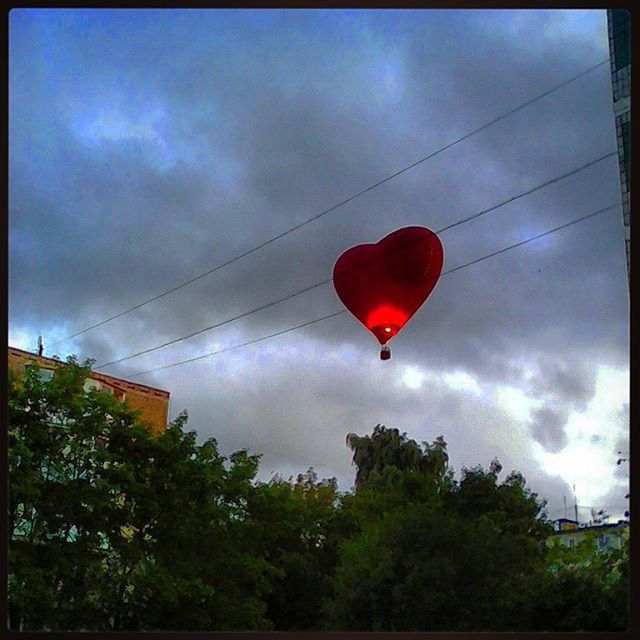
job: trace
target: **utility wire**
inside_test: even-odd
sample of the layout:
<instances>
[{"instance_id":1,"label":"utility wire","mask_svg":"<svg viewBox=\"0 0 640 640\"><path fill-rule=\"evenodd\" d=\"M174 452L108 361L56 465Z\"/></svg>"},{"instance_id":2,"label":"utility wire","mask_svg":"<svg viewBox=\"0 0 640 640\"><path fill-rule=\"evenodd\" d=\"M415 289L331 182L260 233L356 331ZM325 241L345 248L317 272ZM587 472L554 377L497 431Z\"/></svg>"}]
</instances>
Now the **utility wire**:
<instances>
[{"instance_id":1,"label":"utility wire","mask_svg":"<svg viewBox=\"0 0 640 640\"><path fill-rule=\"evenodd\" d=\"M620 202L614 204L587 215L576 219L570 222L543 233L539 234L528 239L509 246L505 248L486 255L480 258L444 272L442 275L450 274L457 271L477 263L528 243L583 221L620 206Z\"/></svg>"},{"instance_id":2,"label":"utility wire","mask_svg":"<svg viewBox=\"0 0 640 640\"><path fill-rule=\"evenodd\" d=\"M346 313L343 310L306 322L302 324L261 337L241 344L228 347L209 353L195 357L186 360L156 368L136 373L127 377L134 377L158 370L177 366L236 349L282 335L301 328L306 327L319 322Z\"/></svg>"},{"instance_id":3,"label":"utility wire","mask_svg":"<svg viewBox=\"0 0 640 640\"><path fill-rule=\"evenodd\" d=\"M104 320L52 343L52 346L78 336L125 315L174 292L249 255L282 238L325 215L330 213L415 167L500 121L549 95L610 62L610 57L593 66L522 104L508 111L418 160L334 205L283 232L224 262L184 282Z\"/></svg>"},{"instance_id":4,"label":"utility wire","mask_svg":"<svg viewBox=\"0 0 640 640\"><path fill-rule=\"evenodd\" d=\"M481 211L473 215L439 229L436 233L442 233L462 224L480 217L483 215L533 193L537 191L578 173L610 157L619 155L617 150L604 155L579 167L536 186L526 191L513 196L507 200L501 202L487 209Z\"/></svg>"},{"instance_id":5,"label":"utility wire","mask_svg":"<svg viewBox=\"0 0 640 640\"><path fill-rule=\"evenodd\" d=\"M297 296L332 282L333 278L329 278L282 297L228 319L203 328L181 337L173 339L161 344L135 353L125 357L98 365L101 368L113 365L160 349L188 339L243 318L291 299ZM475 219L521 198L570 176L574 175L583 170L612 156L617 155L617 150L604 155L579 167L536 186L526 191L516 195L489 208L457 221L436 231L438 234Z\"/></svg>"},{"instance_id":6,"label":"utility wire","mask_svg":"<svg viewBox=\"0 0 640 640\"><path fill-rule=\"evenodd\" d=\"M127 376L130 378L191 362L260 342L322 321L346 313L345 309L272 334L246 342L182 361L138 372ZM596 216L620 206L619 202L586 215L542 233L499 250L491 253L459 266L443 272L441 277L468 267L500 254L521 246Z\"/></svg>"}]
</instances>

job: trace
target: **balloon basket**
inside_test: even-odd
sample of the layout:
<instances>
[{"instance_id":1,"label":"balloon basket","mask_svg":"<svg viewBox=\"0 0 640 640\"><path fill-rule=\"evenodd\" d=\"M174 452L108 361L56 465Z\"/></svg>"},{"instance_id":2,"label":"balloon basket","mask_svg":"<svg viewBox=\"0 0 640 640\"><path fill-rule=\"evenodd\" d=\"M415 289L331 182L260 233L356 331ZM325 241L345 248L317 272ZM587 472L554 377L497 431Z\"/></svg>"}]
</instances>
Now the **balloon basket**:
<instances>
[{"instance_id":1,"label":"balloon basket","mask_svg":"<svg viewBox=\"0 0 640 640\"><path fill-rule=\"evenodd\" d=\"M391 357L391 353L390 349L387 345L383 345L380 354L380 359L383 360L389 360Z\"/></svg>"}]
</instances>

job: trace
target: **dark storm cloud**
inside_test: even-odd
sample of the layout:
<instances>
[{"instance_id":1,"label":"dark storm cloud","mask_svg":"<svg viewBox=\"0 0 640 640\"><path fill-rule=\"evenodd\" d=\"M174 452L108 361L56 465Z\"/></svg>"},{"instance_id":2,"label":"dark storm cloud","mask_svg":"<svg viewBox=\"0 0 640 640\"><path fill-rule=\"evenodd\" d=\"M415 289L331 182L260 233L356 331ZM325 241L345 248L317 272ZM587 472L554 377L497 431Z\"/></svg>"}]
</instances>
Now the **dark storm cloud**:
<instances>
[{"instance_id":1,"label":"dark storm cloud","mask_svg":"<svg viewBox=\"0 0 640 640\"><path fill-rule=\"evenodd\" d=\"M537 360L538 373L529 380L529 387L534 394L540 396L550 394L571 404L579 410L583 411L595 392L596 374L596 364L581 360L577 357L566 356L562 358L551 356Z\"/></svg>"},{"instance_id":2,"label":"dark storm cloud","mask_svg":"<svg viewBox=\"0 0 640 640\"><path fill-rule=\"evenodd\" d=\"M377 46L365 56L359 39L333 52L329 46L320 56L296 56L294 46L302 40L310 53L321 44L317 32L310 36L307 21L292 19L293 28L280 34L280 48L275 56L273 39L263 33L248 49L242 40L233 41L225 63L217 65L205 56L186 58L191 62L164 87L166 101L189 110L185 97L201 106L191 126L208 143L212 157L220 145L243 168L238 171L245 201L235 215L225 215L226 201L215 209L206 202L216 188L215 174L207 176L207 167L174 167L168 176L151 171L134 151L144 143L104 143L95 165L75 171L92 185L93 208L82 202L83 212L91 209L99 219L87 244L100 243L90 254L96 273L113 273L113 296L138 298L135 274L154 272L162 283L185 262L190 266L214 264L231 255L329 205L345 195L415 158L398 141L392 103L376 110L366 98L380 87L379 78L361 76L383 62L391 41L382 31L383 24L369 16L364 19L369 39ZM291 264L297 263L296 248L309 235L317 267L307 272L329 274L333 257L346 247L326 240L338 217L344 216L351 243L363 238L362 224L371 230L368 239L375 240L401 221L415 219L415 209L406 207L403 181L390 187L390 205L361 213L368 203L367 199L297 233L292 242L268 249L261 261L269 263L261 281L246 277L250 267L236 269L238 286L233 281L228 288L216 275L210 279L212 292L245 290L248 301L256 298L251 283L260 289L291 278ZM478 208L466 176L479 174L492 154L511 166L510 158L501 157L506 149L518 149L510 129L510 139L493 134L470 154L468 149L452 151L456 171L445 177L421 168L415 172L425 179L418 192L429 196L430 210L460 210L463 216ZM403 83L403 103L428 104L425 86L434 94L444 92L447 68L424 82ZM453 92L459 105L474 104L474 114L484 116L482 107L492 115L507 99L486 103L477 100L476 88L467 84ZM125 295L117 285L123 273L108 265L114 251L130 258L116 263L134 280ZM451 138L460 121L450 120L437 128L443 142ZM434 47L409 61L425 70L428 55L439 46L437 40ZM544 144L530 146L526 157L539 172L540 164L533 156ZM473 319L477 328L479 315L492 325L493 313L484 311ZM80 184L69 184L68 193L82 192ZM143 74L134 68L128 74L139 82ZM139 248L139 255L131 257L131 244ZM527 187L537 177L527 173ZM94 264L103 252L105 264ZM148 281L142 280L139 288L148 290ZM418 131L432 130L427 121ZM136 225L137 233L131 233L129 221ZM501 42L504 58L509 45ZM210 251L217 240L221 250ZM457 66L473 63L463 58ZM251 216L251 227L241 221ZM500 182L509 183L508 176L501 176ZM251 35L257 26L248 24ZM241 44L245 53L236 56ZM569 134L564 122L563 138ZM159 252L165 261L156 261Z\"/></svg>"},{"instance_id":3,"label":"dark storm cloud","mask_svg":"<svg viewBox=\"0 0 640 640\"><path fill-rule=\"evenodd\" d=\"M543 408L534 411L532 419L531 430L533 437L544 446L546 450L552 453L556 453L565 447L567 443L567 438L564 429L567 418L566 412L547 408Z\"/></svg>"},{"instance_id":4,"label":"dark storm cloud","mask_svg":"<svg viewBox=\"0 0 640 640\"><path fill-rule=\"evenodd\" d=\"M605 22L601 13L433 11L16 11L11 13L10 104L10 321L13 326L69 334L143 301L270 239L607 57ZM337 256L352 245L377 240L402 225L423 224L435 230L511 197L616 148L607 65L320 219L241 260L135 312L55 348L59 354L71 349L104 363L232 317L330 277ZM627 291L620 214L616 211L442 278L428 301L393 346L394 358L437 373L464 371L483 383L517 385L546 405L534 418L533 434L554 451L563 442L550 425L570 408L583 409L594 394L597 365L628 366ZM362 362L377 358L376 342L347 314L273 341L208 360L202 369L187 365L137 379L172 390L172 414L187 406L205 435L220 435L226 447L262 450L269 469L302 471L312 464L321 474L349 478L345 432L370 430L379 421L418 425L427 440L444 433L461 463L489 462L510 422L451 390L424 403L394 387L379 395L385 378L366 377ZM617 201L619 195L617 159L611 158L577 175L442 235L447 270ZM199 337L105 370L123 376L288 328L342 308L330 284ZM533 467L522 453L512 457L552 493L561 485ZM349 348L359 351L338 369L318 364ZM308 344L314 354L299 362L287 346ZM476 411L489 427L475 430ZM195 385L188 371L204 371ZM212 405L219 420L209 426Z\"/></svg>"}]
</instances>

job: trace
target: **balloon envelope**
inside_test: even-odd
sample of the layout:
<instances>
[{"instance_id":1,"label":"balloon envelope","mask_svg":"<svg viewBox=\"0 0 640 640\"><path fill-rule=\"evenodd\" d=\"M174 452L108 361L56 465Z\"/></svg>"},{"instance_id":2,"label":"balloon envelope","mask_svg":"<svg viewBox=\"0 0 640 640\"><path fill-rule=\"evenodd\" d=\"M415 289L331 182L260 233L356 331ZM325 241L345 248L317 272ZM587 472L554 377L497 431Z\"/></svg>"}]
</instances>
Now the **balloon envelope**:
<instances>
[{"instance_id":1,"label":"balloon envelope","mask_svg":"<svg viewBox=\"0 0 640 640\"><path fill-rule=\"evenodd\" d=\"M413 226L399 229L374 244L361 244L347 250L338 258L333 271L334 286L339 297L348 310L384 345L400 331L425 301L435 286L442 270L444 256L442 244L436 234L425 227Z\"/></svg>"}]
</instances>

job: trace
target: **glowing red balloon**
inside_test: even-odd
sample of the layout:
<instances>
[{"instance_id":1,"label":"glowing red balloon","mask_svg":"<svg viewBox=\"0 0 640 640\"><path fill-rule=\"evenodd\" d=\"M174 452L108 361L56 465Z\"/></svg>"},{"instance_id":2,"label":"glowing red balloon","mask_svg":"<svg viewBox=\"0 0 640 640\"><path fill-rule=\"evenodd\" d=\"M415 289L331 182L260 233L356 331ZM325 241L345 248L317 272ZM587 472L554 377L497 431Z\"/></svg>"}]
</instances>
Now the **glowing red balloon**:
<instances>
[{"instance_id":1,"label":"glowing red balloon","mask_svg":"<svg viewBox=\"0 0 640 640\"><path fill-rule=\"evenodd\" d=\"M374 335L382 346L381 359L389 359L390 353L387 344L405 325L425 301L435 286L441 274L444 257L443 247L437 235L426 227L413 226L396 230L375 244L363 244L350 248L338 258L333 271L334 286L339 297L348 310Z\"/></svg>"}]
</instances>

